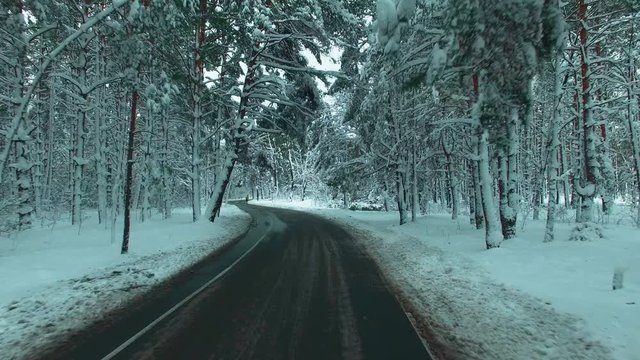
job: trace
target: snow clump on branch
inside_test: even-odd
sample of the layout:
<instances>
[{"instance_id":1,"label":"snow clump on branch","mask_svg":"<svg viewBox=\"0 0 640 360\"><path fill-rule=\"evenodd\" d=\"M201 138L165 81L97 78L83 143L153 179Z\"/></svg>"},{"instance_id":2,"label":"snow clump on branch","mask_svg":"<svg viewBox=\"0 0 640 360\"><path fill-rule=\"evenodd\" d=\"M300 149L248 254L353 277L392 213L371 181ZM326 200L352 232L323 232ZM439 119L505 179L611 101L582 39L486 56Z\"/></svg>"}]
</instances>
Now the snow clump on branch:
<instances>
[{"instance_id":1,"label":"snow clump on branch","mask_svg":"<svg viewBox=\"0 0 640 360\"><path fill-rule=\"evenodd\" d=\"M377 17L377 36L379 45L383 48L385 54L390 54L395 52L399 49L399 45L402 29L414 15L416 7L416 0L378 0L376 9Z\"/></svg>"}]
</instances>

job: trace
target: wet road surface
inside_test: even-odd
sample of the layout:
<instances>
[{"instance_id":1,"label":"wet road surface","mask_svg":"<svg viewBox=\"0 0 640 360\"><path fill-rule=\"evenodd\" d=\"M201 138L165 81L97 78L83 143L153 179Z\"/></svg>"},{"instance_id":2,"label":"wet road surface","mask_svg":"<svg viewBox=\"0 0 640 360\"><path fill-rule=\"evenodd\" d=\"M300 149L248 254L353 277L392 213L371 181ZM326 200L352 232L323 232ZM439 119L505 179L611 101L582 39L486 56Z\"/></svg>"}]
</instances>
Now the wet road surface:
<instances>
[{"instance_id":1,"label":"wet road surface","mask_svg":"<svg viewBox=\"0 0 640 360\"><path fill-rule=\"evenodd\" d=\"M208 258L177 281L143 300L122 318L104 323L76 336L44 357L64 359L104 359L107 355L113 359L306 359L384 359L395 360L430 359L428 352L395 297L385 285L373 261L362 252L349 234L336 224L316 216L296 211L237 204L255 218L252 229L240 240L222 253ZM217 275L217 280L162 319L157 319ZM146 326L148 331L140 332Z\"/></svg>"}]
</instances>

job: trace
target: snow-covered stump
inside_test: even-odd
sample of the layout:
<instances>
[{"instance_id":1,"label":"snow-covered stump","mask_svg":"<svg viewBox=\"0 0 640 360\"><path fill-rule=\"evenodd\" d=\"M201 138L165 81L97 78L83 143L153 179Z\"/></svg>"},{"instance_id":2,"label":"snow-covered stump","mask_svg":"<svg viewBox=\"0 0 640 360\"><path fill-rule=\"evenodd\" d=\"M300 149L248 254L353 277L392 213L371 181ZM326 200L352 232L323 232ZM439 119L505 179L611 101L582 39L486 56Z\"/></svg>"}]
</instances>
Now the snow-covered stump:
<instances>
[{"instance_id":1,"label":"snow-covered stump","mask_svg":"<svg viewBox=\"0 0 640 360\"><path fill-rule=\"evenodd\" d=\"M612 282L612 290L618 290L623 288L623 282L625 269L621 267L615 267Z\"/></svg>"}]
</instances>

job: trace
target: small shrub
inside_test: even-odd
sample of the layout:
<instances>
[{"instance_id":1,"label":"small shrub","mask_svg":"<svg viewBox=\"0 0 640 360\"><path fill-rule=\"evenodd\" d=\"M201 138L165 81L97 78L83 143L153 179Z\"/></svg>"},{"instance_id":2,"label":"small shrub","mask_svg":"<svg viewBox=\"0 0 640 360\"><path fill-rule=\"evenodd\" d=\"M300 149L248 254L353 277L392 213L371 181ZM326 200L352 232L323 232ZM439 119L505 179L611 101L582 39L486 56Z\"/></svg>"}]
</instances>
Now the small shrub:
<instances>
[{"instance_id":1,"label":"small shrub","mask_svg":"<svg viewBox=\"0 0 640 360\"><path fill-rule=\"evenodd\" d=\"M350 204L349 208L350 210L355 211L382 211L384 210L384 206L382 204L370 202L361 202L357 201Z\"/></svg>"},{"instance_id":2,"label":"small shrub","mask_svg":"<svg viewBox=\"0 0 640 360\"><path fill-rule=\"evenodd\" d=\"M604 238L604 235L601 227L596 224L592 223L578 223L572 231L569 240L574 241L591 241Z\"/></svg>"}]
</instances>

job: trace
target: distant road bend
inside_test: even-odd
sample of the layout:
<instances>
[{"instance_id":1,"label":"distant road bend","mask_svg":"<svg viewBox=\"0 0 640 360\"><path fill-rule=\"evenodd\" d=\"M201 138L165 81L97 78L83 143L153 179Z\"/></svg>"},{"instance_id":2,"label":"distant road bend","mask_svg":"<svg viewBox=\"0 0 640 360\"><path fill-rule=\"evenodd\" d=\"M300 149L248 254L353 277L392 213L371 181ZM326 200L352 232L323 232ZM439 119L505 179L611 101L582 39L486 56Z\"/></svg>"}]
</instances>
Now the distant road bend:
<instances>
[{"instance_id":1,"label":"distant road bend","mask_svg":"<svg viewBox=\"0 0 640 360\"><path fill-rule=\"evenodd\" d=\"M197 264L193 270L142 301L124 316L117 316L80 334L43 357L49 359L269 359L275 360L292 359L308 360L361 359L399 360L432 359L396 298L383 281L373 261L357 247L354 240L345 230L328 220L298 211L236 204L252 215L254 222L250 231L230 248Z\"/></svg>"}]
</instances>

